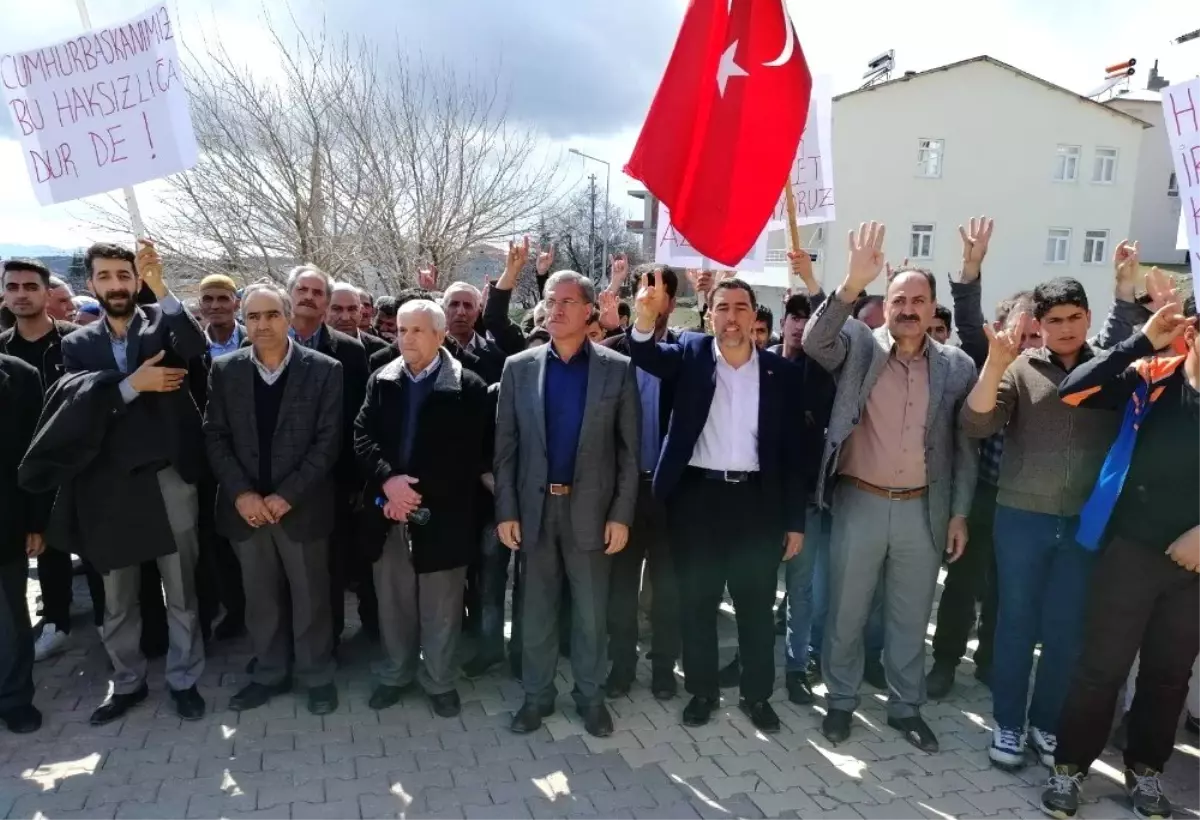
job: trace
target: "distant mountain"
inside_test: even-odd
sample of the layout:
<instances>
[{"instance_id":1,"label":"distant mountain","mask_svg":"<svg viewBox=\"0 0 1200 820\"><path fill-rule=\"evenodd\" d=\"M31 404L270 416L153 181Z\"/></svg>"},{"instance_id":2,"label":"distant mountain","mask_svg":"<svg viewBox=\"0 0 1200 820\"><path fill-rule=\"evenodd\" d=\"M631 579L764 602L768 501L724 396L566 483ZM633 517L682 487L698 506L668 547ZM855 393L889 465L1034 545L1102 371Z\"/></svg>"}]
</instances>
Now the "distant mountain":
<instances>
[{"instance_id":1,"label":"distant mountain","mask_svg":"<svg viewBox=\"0 0 1200 820\"><path fill-rule=\"evenodd\" d=\"M65 256L69 257L73 254L73 250L49 246L13 244L0 243L0 257L4 258L23 257L48 257Z\"/></svg>"}]
</instances>

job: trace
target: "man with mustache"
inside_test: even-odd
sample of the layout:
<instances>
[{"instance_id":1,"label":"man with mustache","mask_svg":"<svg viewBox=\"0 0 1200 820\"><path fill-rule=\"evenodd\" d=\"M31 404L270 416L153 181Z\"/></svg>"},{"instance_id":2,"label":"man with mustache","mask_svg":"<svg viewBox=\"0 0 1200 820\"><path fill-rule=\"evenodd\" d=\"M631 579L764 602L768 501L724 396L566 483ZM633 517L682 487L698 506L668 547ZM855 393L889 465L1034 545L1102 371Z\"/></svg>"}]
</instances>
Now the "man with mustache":
<instances>
[{"instance_id":1,"label":"man with mustache","mask_svg":"<svg viewBox=\"0 0 1200 820\"><path fill-rule=\"evenodd\" d=\"M141 561L154 558L160 572L167 606L169 644L165 676L178 716L190 721L202 718L206 705L195 687L205 663L194 583L199 548L197 486L203 463L200 416L187 384L188 363L204 354L207 346L203 331L165 285L162 262L152 242L143 239L137 254L113 244L94 244L84 256L91 289L104 309L105 318L62 339L64 371L69 374L113 374L111 382L95 382L111 407L107 423L93 418L104 440L122 441L122 466L102 441L99 454L72 481L71 491L60 491L54 514L89 525L76 529L70 547L95 563L104 574L105 613L102 637L113 666L112 695L90 716L93 726L115 721L148 696L146 659L139 646L143 622L139 600ZM50 446L56 416L48 407L38 439ZM144 284L157 299L158 304L138 305L137 296ZM132 510L140 520L137 527L129 528L127 520ZM36 461L37 440L26 461ZM112 520L118 509L125 527Z\"/></svg>"},{"instance_id":2,"label":"man with mustache","mask_svg":"<svg viewBox=\"0 0 1200 820\"><path fill-rule=\"evenodd\" d=\"M480 360L477 372L489 385L499 383L506 355L496 344L481 336L476 329L479 323L482 309L482 295L478 289L466 282L455 282L446 289L442 299L442 307L446 314L448 325L448 335L456 341L461 348L474 354Z\"/></svg>"},{"instance_id":3,"label":"man with mustache","mask_svg":"<svg viewBox=\"0 0 1200 820\"><path fill-rule=\"evenodd\" d=\"M337 489L336 522L329 549L331 598L334 644L338 644L344 625L344 590L348 581L356 582L359 614L364 630L373 638L378 636L378 612L369 565L358 557L353 530L353 512L360 487L353 451L353 423L363 402L369 370L365 348L360 341L326 324L333 285L331 277L315 265L303 265L293 269L288 276L287 290L293 305L289 334L294 342L336 359L342 364L343 441L334 475Z\"/></svg>"},{"instance_id":4,"label":"man with mustache","mask_svg":"<svg viewBox=\"0 0 1200 820\"><path fill-rule=\"evenodd\" d=\"M358 288L360 303L359 330L366 332L371 331L373 320L375 315L374 298L372 294L364 288Z\"/></svg>"},{"instance_id":5,"label":"man with mustache","mask_svg":"<svg viewBox=\"0 0 1200 820\"><path fill-rule=\"evenodd\" d=\"M57 321L73 322L76 313L76 309L73 299L74 295L69 285L59 277L51 275L49 281L48 296L46 309L51 318Z\"/></svg>"},{"instance_id":6,"label":"man with mustache","mask_svg":"<svg viewBox=\"0 0 1200 820\"><path fill-rule=\"evenodd\" d=\"M943 552L953 562L962 554L967 541L966 521L975 484L978 453L959 426L958 413L975 381L975 365L963 351L939 344L927 335L936 302L935 279L926 271L902 268L889 280L884 301L885 326L875 331L849 316L858 297L883 271L885 226L873 222L850 234L848 273L838 290L819 308L804 330L804 351L834 376L837 384L818 481L818 498L823 507L832 503L830 602L822 664L829 710L821 731L834 744L849 739L853 711L858 707L864 659L863 633L877 585L886 572L884 661L890 690L887 723L922 751L936 752L939 743L919 712L924 700L925 635Z\"/></svg>"}]
</instances>

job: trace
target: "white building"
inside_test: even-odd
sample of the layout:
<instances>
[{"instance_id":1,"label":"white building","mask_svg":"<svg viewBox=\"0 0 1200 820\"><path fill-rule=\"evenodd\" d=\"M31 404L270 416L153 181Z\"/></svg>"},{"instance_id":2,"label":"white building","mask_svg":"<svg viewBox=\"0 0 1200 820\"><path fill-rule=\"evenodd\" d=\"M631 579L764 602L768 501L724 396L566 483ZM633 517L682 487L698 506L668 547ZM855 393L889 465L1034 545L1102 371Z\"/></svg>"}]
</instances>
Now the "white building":
<instances>
[{"instance_id":1,"label":"white building","mask_svg":"<svg viewBox=\"0 0 1200 820\"><path fill-rule=\"evenodd\" d=\"M817 273L828 291L836 287L846 274L846 233L864 221L877 220L887 224L886 256L894 265L906 258L937 273L939 302L951 304L946 275L960 269L961 244L957 228L971 217L987 213L997 224L983 275L983 306L986 315L1005 297L1057 276L1072 276L1085 284L1091 302L1094 328L1099 327L1111 303L1113 280L1111 261L1114 246L1132 233L1131 223L1144 133L1150 126L1138 117L1088 99L984 55L835 97L833 108L833 146L837 221L803 230L805 245L820 253ZM783 236L776 236L770 246L783 249ZM882 280L871 289L882 292Z\"/></svg>"},{"instance_id":2,"label":"white building","mask_svg":"<svg viewBox=\"0 0 1200 820\"><path fill-rule=\"evenodd\" d=\"M1109 106L1144 120L1153 127L1144 131L1137 172L1132 218L1131 235L1139 240L1141 261L1150 264L1186 264L1186 250L1176 250L1178 228L1181 206L1169 140L1165 131L1161 95L1159 91L1140 90L1125 94L1121 94L1106 102Z\"/></svg>"}]
</instances>

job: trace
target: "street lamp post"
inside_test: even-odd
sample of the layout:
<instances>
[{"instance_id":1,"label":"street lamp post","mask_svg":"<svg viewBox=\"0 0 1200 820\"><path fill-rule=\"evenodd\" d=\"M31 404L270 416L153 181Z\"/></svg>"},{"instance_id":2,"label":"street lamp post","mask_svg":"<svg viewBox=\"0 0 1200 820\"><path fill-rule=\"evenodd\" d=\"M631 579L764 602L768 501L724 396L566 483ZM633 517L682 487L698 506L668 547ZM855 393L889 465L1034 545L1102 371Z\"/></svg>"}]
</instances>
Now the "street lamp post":
<instances>
[{"instance_id":1,"label":"street lamp post","mask_svg":"<svg viewBox=\"0 0 1200 820\"><path fill-rule=\"evenodd\" d=\"M570 148L569 153L577 155L586 160L591 160L605 165L606 171L604 234L602 238L602 258L601 263L603 272L603 266L607 264L608 254L608 235L607 222L611 209L609 195L610 197L610 188L611 168L609 162L584 153L574 148ZM611 279L611 269L609 275Z\"/></svg>"}]
</instances>

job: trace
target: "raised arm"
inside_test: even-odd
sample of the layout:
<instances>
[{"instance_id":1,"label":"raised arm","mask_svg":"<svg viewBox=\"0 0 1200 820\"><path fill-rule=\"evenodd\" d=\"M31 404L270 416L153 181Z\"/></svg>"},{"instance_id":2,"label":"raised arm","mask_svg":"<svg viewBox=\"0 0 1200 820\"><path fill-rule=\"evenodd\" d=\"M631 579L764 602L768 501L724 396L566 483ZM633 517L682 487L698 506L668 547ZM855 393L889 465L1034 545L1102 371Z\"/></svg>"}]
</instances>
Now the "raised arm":
<instances>
[{"instance_id":1,"label":"raised arm","mask_svg":"<svg viewBox=\"0 0 1200 820\"><path fill-rule=\"evenodd\" d=\"M628 335L630 356L637 367L660 379L671 380L677 376L682 361L683 351L682 345L663 342L655 342L654 335L658 319L669 308L670 300L663 277L643 274L636 299L637 314L635 322Z\"/></svg>"},{"instance_id":2,"label":"raised arm","mask_svg":"<svg viewBox=\"0 0 1200 820\"><path fill-rule=\"evenodd\" d=\"M183 361L188 362L203 355L207 349L207 343L200 327L178 299L171 294L165 283L161 259L151 239L140 239L135 261L138 275L154 294L163 313L163 324L168 330L171 348Z\"/></svg>"},{"instance_id":3,"label":"raised arm","mask_svg":"<svg viewBox=\"0 0 1200 820\"><path fill-rule=\"evenodd\" d=\"M985 438L1004 428L1015 413L1018 397L1016 382L1008 370L1020 354L1020 344L1031 319L1022 311L1001 331L995 331L985 325L984 330L989 342L988 353L978 379L968 395L960 415L961 424L968 437Z\"/></svg>"},{"instance_id":4,"label":"raised arm","mask_svg":"<svg viewBox=\"0 0 1200 820\"><path fill-rule=\"evenodd\" d=\"M1136 284L1140 273L1139 243L1124 240L1116 248L1113 261L1115 278L1114 300L1101 331L1089 342L1096 348L1109 349L1131 337L1134 332L1134 327L1147 321L1151 313L1135 301Z\"/></svg>"},{"instance_id":5,"label":"raised arm","mask_svg":"<svg viewBox=\"0 0 1200 820\"><path fill-rule=\"evenodd\" d=\"M482 315L485 328L494 338L498 347L507 355L514 355L526 349L525 337L519 326L512 322L509 316L512 295L517 284L522 270L527 262L529 253L529 241L527 235L519 246L510 241L504 272L501 277L489 287ZM548 258L552 263L553 253L552 246ZM539 267L542 263L542 253L538 261Z\"/></svg>"},{"instance_id":6,"label":"raised arm","mask_svg":"<svg viewBox=\"0 0 1200 820\"><path fill-rule=\"evenodd\" d=\"M879 222L861 223L858 231L850 231L848 237L849 255L848 272L843 282L816 312L805 329L802 345L805 352L826 370L836 375L841 368L849 351L851 337L844 330L844 326L860 293L880 276L885 262L882 248L887 228Z\"/></svg>"},{"instance_id":7,"label":"raised arm","mask_svg":"<svg viewBox=\"0 0 1200 820\"><path fill-rule=\"evenodd\" d=\"M958 225L962 245L962 266L957 280L952 276L950 284L953 303L954 322L959 336L960 348L970 357L978 369L982 368L988 353L988 342L983 327L985 320L981 304L981 275L982 265L989 247L995 221L982 215L979 219L972 217L966 226Z\"/></svg>"}]
</instances>

